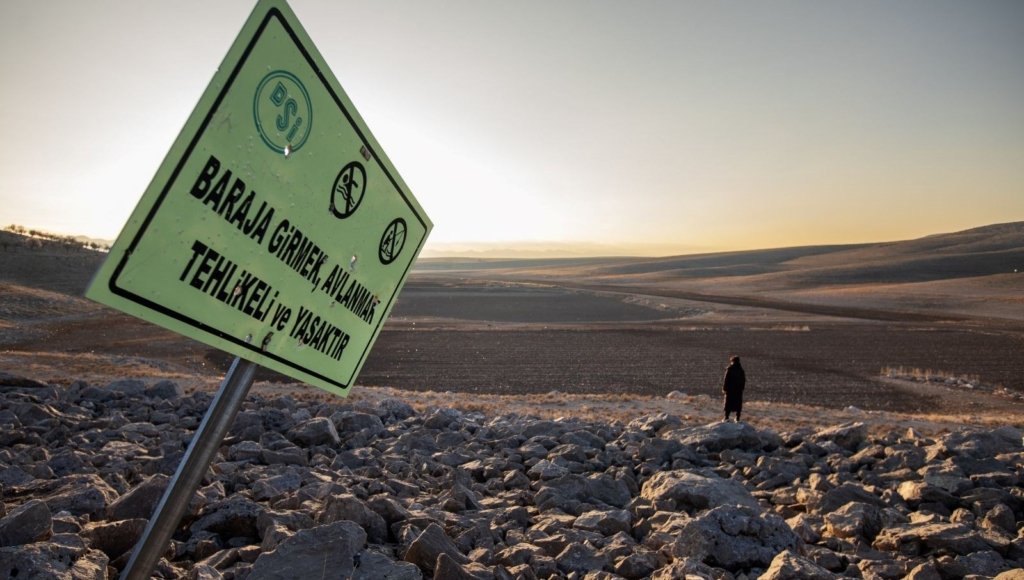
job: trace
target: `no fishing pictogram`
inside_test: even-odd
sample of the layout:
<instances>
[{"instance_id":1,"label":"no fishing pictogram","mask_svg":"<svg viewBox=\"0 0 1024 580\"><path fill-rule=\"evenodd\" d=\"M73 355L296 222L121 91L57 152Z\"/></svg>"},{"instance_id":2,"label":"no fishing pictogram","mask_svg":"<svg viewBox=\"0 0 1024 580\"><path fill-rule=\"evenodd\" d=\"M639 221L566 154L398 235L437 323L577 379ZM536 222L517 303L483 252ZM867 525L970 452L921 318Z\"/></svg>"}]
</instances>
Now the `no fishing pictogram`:
<instances>
[{"instance_id":1,"label":"no fishing pictogram","mask_svg":"<svg viewBox=\"0 0 1024 580\"><path fill-rule=\"evenodd\" d=\"M400 218L396 218L387 226L381 240L379 248L379 258L382 264L387 265L393 262L401 252L404 246L407 232L407 225L404 219Z\"/></svg>"}]
</instances>

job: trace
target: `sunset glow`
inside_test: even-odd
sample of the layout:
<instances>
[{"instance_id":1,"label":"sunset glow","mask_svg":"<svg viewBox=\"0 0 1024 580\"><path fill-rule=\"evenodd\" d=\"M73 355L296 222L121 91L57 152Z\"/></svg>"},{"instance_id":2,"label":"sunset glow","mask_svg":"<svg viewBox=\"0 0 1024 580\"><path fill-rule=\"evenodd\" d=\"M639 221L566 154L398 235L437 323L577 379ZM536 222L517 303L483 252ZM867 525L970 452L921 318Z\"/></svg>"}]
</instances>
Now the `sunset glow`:
<instances>
[{"instance_id":1,"label":"sunset glow","mask_svg":"<svg viewBox=\"0 0 1024 580\"><path fill-rule=\"evenodd\" d=\"M412 2L366 3L295 0L290 4L436 227L423 255L663 255L733 249L894 240L1024 218L1024 14L1020 2L719 3L715 2ZM125 1L5 3L0 7L0 98L13 142L0 159L0 223L109 239L116 236L254 4L236 0L214 3L139 4Z\"/></svg>"}]
</instances>

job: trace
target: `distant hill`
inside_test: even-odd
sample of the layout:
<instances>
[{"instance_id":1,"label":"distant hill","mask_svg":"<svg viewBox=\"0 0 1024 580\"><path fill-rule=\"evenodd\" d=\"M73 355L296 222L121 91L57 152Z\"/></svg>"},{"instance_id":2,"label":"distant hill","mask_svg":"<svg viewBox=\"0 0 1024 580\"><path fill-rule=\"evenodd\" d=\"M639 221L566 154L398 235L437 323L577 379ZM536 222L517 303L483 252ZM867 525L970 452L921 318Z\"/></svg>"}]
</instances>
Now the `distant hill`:
<instances>
[{"instance_id":1,"label":"distant hill","mask_svg":"<svg viewBox=\"0 0 1024 580\"><path fill-rule=\"evenodd\" d=\"M67 240L61 241L46 239L0 230L0 281L43 290L81 296L92 277L106 256L105 252L85 248L79 243Z\"/></svg>"},{"instance_id":2,"label":"distant hill","mask_svg":"<svg viewBox=\"0 0 1024 580\"><path fill-rule=\"evenodd\" d=\"M713 286L729 293L780 292L849 285L907 284L956 280L1024 272L1024 221L980 227L953 233L938 234L907 241L847 245L827 245L701 254L656 258L471 259L428 258L419 260L414 271L421 276L456 274L490 277L572 279L628 284ZM107 254L64 241L53 241L0 230L0 281L48 290L80 295Z\"/></svg>"},{"instance_id":3,"label":"distant hill","mask_svg":"<svg viewBox=\"0 0 1024 580\"><path fill-rule=\"evenodd\" d=\"M467 271L503 271L508 274L535 275L544 277L597 279L630 283L711 280L775 289L791 289L826 285L924 282L1012 273L1016 270L1024 272L1024 221L980 227L955 233L938 234L907 241L845 245L827 245L702 254L656 258L606 258L551 260L454 260L434 259L417 265L419 271L462 270Z\"/></svg>"}]
</instances>

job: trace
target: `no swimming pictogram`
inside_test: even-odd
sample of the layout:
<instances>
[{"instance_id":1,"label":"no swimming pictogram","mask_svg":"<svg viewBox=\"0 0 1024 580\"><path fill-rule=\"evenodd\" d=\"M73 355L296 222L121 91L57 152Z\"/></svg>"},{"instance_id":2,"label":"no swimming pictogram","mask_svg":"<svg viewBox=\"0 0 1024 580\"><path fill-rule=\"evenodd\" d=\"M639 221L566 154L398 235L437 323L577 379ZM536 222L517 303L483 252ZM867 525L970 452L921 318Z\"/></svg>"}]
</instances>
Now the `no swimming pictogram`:
<instances>
[{"instance_id":1,"label":"no swimming pictogram","mask_svg":"<svg viewBox=\"0 0 1024 580\"><path fill-rule=\"evenodd\" d=\"M359 206L366 188L366 171L359 162L350 162L341 169L337 175L332 189L330 209L333 215L341 219L345 219L353 214Z\"/></svg>"}]
</instances>

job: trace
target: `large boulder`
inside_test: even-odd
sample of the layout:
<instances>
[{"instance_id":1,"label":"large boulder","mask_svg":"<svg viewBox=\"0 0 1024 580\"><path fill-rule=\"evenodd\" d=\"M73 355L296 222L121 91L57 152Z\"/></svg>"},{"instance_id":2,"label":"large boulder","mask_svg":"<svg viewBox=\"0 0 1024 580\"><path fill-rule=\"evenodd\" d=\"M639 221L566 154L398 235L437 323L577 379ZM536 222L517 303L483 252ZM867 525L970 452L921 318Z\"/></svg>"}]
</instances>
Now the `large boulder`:
<instances>
[{"instance_id":1,"label":"large boulder","mask_svg":"<svg viewBox=\"0 0 1024 580\"><path fill-rule=\"evenodd\" d=\"M329 419L325 417L317 417L299 423L290 429L287 434L288 439L300 445L306 446L325 445L337 445L340 441L339 434L333 422Z\"/></svg>"},{"instance_id":2,"label":"large boulder","mask_svg":"<svg viewBox=\"0 0 1024 580\"><path fill-rule=\"evenodd\" d=\"M109 391L119 392L129 396L145 396L146 385L141 379L118 379L108 384L106 388Z\"/></svg>"},{"instance_id":3,"label":"large boulder","mask_svg":"<svg viewBox=\"0 0 1024 580\"><path fill-rule=\"evenodd\" d=\"M678 440L681 444L697 448L703 448L711 452L719 452L727 449L756 451L762 449L764 444L756 429L745 423L723 422L677 429L664 433L665 438Z\"/></svg>"},{"instance_id":4,"label":"large boulder","mask_svg":"<svg viewBox=\"0 0 1024 580\"><path fill-rule=\"evenodd\" d=\"M87 542L91 548L100 550L112 560L115 560L133 548L141 537L148 523L147 519L129 519L112 522L98 522L87 524L81 535Z\"/></svg>"},{"instance_id":5,"label":"large boulder","mask_svg":"<svg viewBox=\"0 0 1024 580\"><path fill-rule=\"evenodd\" d=\"M118 493L97 474L75 474L53 480L37 480L20 490L28 495L44 500L51 513L66 511L74 515L86 515L92 518L101 517L106 513L107 507L117 499Z\"/></svg>"},{"instance_id":6,"label":"large boulder","mask_svg":"<svg viewBox=\"0 0 1024 580\"><path fill-rule=\"evenodd\" d=\"M815 433L808 438L813 443L820 444L831 442L835 444L839 447L851 453L857 450L860 445L867 439L867 428L865 424L861 422L848 423L823 429Z\"/></svg>"},{"instance_id":7,"label":"large boulder","mask_svg":"<svg viewBox=\"0 0 1024 580\"><path fill-rule=\"evenodd\" d=\"M415 416L416 413L412 406L405 402L394 398L385 398L378 403L377 407L378 409L377 414L383 420L393 420L400 421Z\"/></svg>"},{"instance_id":8,"label":"large boulder","mask_svg":"<svg viewBox=\"0 0 1024 580\"><path fill-rule=\"evenodd\" d=\"M164 493L170 478L162 474L155 474L145 480L117 499L108 506L107 514L111 519L118 520L137 518L147 519L152 516L159 501Z\"/></svg>"},{"instance_id":9,"label":"large boulder","mask_svg":"<svg viewBox=\"0 0 1024 580\"><path fill-rule=\"evenodd\" d=\"M325 525L299 531L282 541L274 550L262 553L255 561L251 572L248 576L249 580L287 580L299 578L322 578L328 571L331 577L349 578L355 570L355 557L364 547L366 540L366 533L356 524L349 521L340 521Z\"/></svg>"},{"instance_id":10,"label":"large boulder","mask_svg":"<svg viewBox=\"0 0 1024 580\"><path fill-rule=\"evenodd\" d=\"M731 572L753 568L764 568L770 565L777 554L784 550L799 550L802 546L802 541L778 515L762 513L757 507L733 505L715 508L683 524L676 540L669 547L671 554L678 558L693 558L711 566L723 568Z\"/></svg>"},{"instance_id":11,"label":"large boulder","mask_svg":"<svg viewBox=\"0 0 1024 580\"><path fill-rule=\"evenodd\" d=\"M800 556L791 550L784 550L774 557L769 567L758 579L763 580L832 580L839 577L838 576L809 560Z\"/></svg>"},{"instance_id":12,"label":"large boulder","mask_svg":"<svg viewBox=\"0 0 1024 580\"><path fill-rule=\"evenodd\" d=\"M586 512L577 518L573 525L575 529L600 533L604 536L611 536L619 532L630 532L632 519L629 511L617 509L615 510L594 510Z\"/></svg>"},{"instance_id":13,"label":"large boulder","mask_svg":"<svg viewBox=\"0 0 1024 580\"><path fill-rule=\"evenodd\" d=\"M242 496L235 496L225 500L213 503L206 508L200 518L190 526L192 533L204 531L219 534L226 539L241 537L255 538L259 536L257 519L264 507Z\"/></svg>"},{"instance_id":14,"label":"large boulder","mask_svg":"<svg viewBox=\"0 0 1024 580\"><path fill-rule=\"evenodd\" d=\"M21 546L0 548L0 578L72 579L77 580L107 580L108 557L100 551L89 549L81 539L76 536L63 534L53 537L50 542L29 544Z\"/></svg>"},{"instance_id":15,"label":"large boulder","mask_svg":"<svg viewBox=\"0 0 1024 580\"><path fill-rule=\"evenodd\" d=\"M542 510L557 509L566 513L581 514L585 506L596 506L605 505L622 509L629 503L631 496L627 482L605 473L584 476L573 474L567 474L551 480L543 481L534 498L536 506Z\"/></svg>"},{"instance_id":16,"label":"large boulder","mask_svg":"<svg viewBox=\"0 0 1024 580\"><path fill-rule=\"evenodd\" d=\"M584 574L591 571L601 571L608 563L606 557L588 543L577 543L570 544L556 556L555 560L559 569L566 574L573 572Z\"/></svg>"},{"instance_id":17,"label":"large boulder","mask_svg":"<svg viewBox=\"0 0 1024 580\"><path fill-rule=\"evenodd\" d=\"M633 420L628 424L627 429L631 431L638 431L643 433L649 437L655 437L662 431L680 428L683 424L681 417L664 413L658 413L637 418Z\"/></svg>"},{"instance_id":18,"label":"large boulder","mask_svg":"<svg viewBox=\"0 0 1024 580\"><path fill-rule=\"evenodd\" d=\"M837 538L860 540L870 543L881 530L883 526L880 509L876 505L858 502L849 502L837 510L824 514L824 519L826 526L827 535Z\"/></svg>"},{"instance_id":19,"label":"large boulder","mask_svg":"<svg viewBox=\"0 0 1024 580\"><path fill-rule=\"evenodd\" d=\"M441 578L453 580L477 580L477 576L473 573L473 569L480 565L472 563L464 563L457 561L446 553L441 553L438 556L435 566L434 578Z\"/></svg>"},{"instance_id":20,"label":"large boulder","mask_svg":"<svg viewBox=\"0 0 1024 580\"><path fill-rule=\"evenodd\" d=\"M40 500L31 500L11 511L0 520L0 547L15 546L31 543L48 539L52 533L52 516L46 504Z\"/></svg>"},{"instance_id":21,"label":"large boulder","mask_svg":"<svg viewBox=\"0 0 1024 580\"><path fill-rule=\"evenodd\" d=\"M882 507L886 505L880 496L862 485L852 482L847 482L828 491L822 497L812 496L808 502L808 509L813 513L830 513L851 502L857 502Z\"/></svg>"},{"instance_id":22,"label":"large boulder","mask_svg":"<svg viewBox=\"0 0 1024 580\"><path fill-rule=\"evenodd\" d=\"M184 396L184 391L178 383L168 380L161 380L153 385L144 389L144 395L149 398L166 399L177 399Z\"/></svg>"},{"instance_id":23,"label":"large boulder","mask_svg":"<svg viewBox=\"0 0 1024 580\"><path fill-rule=\"evenodd\" d=\"M905 556L918 556L942 550L956 554L965 555L990 549L989 545L979 533L962 524L944 523L929 523L921 525L907 524L883 529L872 544L876 549L896 552Z\"/></svg>"},{"instance_id":24,"label":"large boulder","mask_svg":"<svg viewBox=\"0 0 1024 580\"><path fill-rule=\"evenodd\" d=\"M462 564L468 563L468 559L460 552L452 540L448 537L440 526L432 523L422 532L416 538L405 552L403 559L417 566L424 572L428 574L433 574L438 558L442 554L448 555L455 563Z\"/></svg>"},{"instance_id":25,"label":"large boulder","mask_svg":"<svg viewBox=\"0 0 1024 580\"><path fill-rule=\"evenodd\" d=\"M741 483L711 475L703 475L692 471L677 470L657 472L642 485L640 497L662 505L666 508L690 513L718 506L736 505L757 508L757 501Z\"/></svg>"},{"instance_id":26,"label":"large boulder","mask_svg":"<svg viewBox=\"0 0 1024 580\"><path fill-rule=\"evenodd\" d=\"M964 456L979 459L991 458L1004 453L1010 453L1019 450L1022 443L1022 430L1012 427L1006 426L998 429L981 431L982 430L965 429L959 430L944 436L928 449L928 455L932 458L942 458L954 456Z\"/></svg>"},{"instance_id":27,"label":"large boulder","mask_svg":"<svg viewBox=\"0 0 1024 580\"><path fill-rule=\"evenodd\" d=\"M340 411L329 417L336 429L337 434L343 439L347 439L358 434L362 434L368 437L372 437L377 436L385 432L385 428L380 418L376 415L365 413L350 411Z\"/></svg>"},{"instance_id":28,"label":"large boulder","mask_svg":"<svg viewBox=\"0 0 1024 580\"><path fill-rule=\"evenodd\" d=\"M25 389L44 389L48 387L46 384L26 377L5 371L0 371L0 387L9 387Z\"/></svg>"},{"instance_id":29,"label":"large boulder","mask_svg":"<svg viewBox=\"0 0 1024 580\"><path fill-rule=\"evenodd\" d=\"M589 497L598 502L612 507L625 508L632 498L628 482L607 473L588 474L585 484Z\"/></svg>"},{"instance_id":30,"label":"large boulder","mask_svg":"<svg viewBox=\"0 0 1024 580\"><path fill-rule=\"evenodd\" d=\"M354 522L359 525L366 531L367 539L370 543L383 543L387 541L387 523L381 515L374 511L364 502L351 494L337 494L328 498L323 509L317 519L319 523L330 523L338 521L347 520Z\"/></svg>"},{"instance_id":31,"label":"large boulder","mask_svg":"<svg viewBox=\"0 0 1024 580\"><path fill-rule=\"evenodd\" d=\"M925 481L905 481L900 484L897 489L897 493L911 508L916 509L922 504L930 503L943 505L950 509L956 508L959 504L959 500L951 494L942 488Z\"/></svg>"},{"instance_id":32,"label":"large boulder","mask_svg":"<svg viewBox=\"0 0 1024 580\"><path fill-rule=\"evenodd\" d=\"M402 561L396 561L381 553L367 550L358 555L358 564L350 580L421 580L423 575L419 568L413 564Z\"/></svg>"},{"instance_id":33,"label":"large boulder","mask_svg":"<svg viewBox=\"0 0 1024 580\"><path fill-rule=\"evenodd\" d=\"M252 495L255 500L260 501L273 501L286 496L294 492L300 488L302 484L302 478L301 474L294 471L286 471L286 472L259 479L252 486Z\"/></svg>"}]
</instances>

